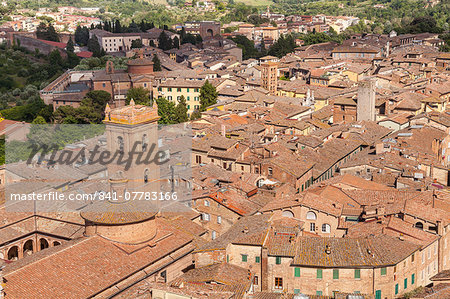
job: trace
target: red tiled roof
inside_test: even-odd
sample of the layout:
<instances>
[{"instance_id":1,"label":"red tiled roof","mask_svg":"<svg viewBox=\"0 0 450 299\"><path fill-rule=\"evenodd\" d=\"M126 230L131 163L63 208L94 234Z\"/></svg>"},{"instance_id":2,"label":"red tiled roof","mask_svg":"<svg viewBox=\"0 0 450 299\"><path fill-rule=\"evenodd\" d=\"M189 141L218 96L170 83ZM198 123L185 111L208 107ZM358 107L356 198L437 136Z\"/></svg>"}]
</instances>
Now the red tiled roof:
<instances>
[{"instance_id":1,"label":"red tiled roof","mask_svg":"<svg viewBox=\"0 0 450 299\"><path fill-rule=\"evenodd\" d=\"M49 45L57 47L61 49L65 49L67 45L66 43L50 41L41 39L37 39L40 41Z\"/></svg>"},{"instance_id":2,"label":"red tiled roof","mask_svg":"<svg viewBox=\"0 0 450 299\"><path fill-rule=\"evenodd\" d=\"M80 51L82 52L78 52L77 55L78 57L83 58L88 58L92 57L93 53L94 52L86 51Z\"/></svg>"}]
</instances>

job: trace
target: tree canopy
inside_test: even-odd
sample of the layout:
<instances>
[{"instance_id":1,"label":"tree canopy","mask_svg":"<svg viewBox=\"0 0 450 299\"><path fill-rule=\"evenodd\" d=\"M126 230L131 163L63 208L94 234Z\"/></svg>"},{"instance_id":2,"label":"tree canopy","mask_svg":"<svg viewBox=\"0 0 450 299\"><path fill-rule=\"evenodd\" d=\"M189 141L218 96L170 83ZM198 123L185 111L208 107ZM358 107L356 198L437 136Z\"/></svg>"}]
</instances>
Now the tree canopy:
<instances>
[{"instance_id":1,"label":"tree canopy","mask_svg":"<svg viewBox=\"0 0 450 299\"><path fill-rule=\"evenodd\" d=\"M217 103L217 100L218 94L215 87L207 80L206 81L200 90L200 111L206 111L206 108Z\"/></svg>"}]
</instances>

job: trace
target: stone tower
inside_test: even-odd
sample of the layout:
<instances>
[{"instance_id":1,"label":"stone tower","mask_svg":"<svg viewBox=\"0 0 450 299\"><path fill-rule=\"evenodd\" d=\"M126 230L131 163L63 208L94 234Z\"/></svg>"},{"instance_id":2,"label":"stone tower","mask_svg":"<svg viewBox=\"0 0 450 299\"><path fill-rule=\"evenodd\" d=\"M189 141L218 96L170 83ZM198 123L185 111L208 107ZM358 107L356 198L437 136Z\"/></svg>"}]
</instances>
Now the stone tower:
<instances>
[{"instance_id":1,"label":"stone tower","mask_svg":"<svg viewBox=\"0 0 450 299\"><path fill-rule=\"evenodd\" d=\"M126 163L117 163L117 158L114 162L107 165L109 175L112 189L115 187L114 178L121 177L128 182L122 187L118 188L117 192L124 192L123 187L127 190L136 190L148 192L159 192L159 165L155 161L158 150L158 126L157 122L159 118L156 103L152 107L141 105L136 105L132 99L130 105L112 110L107 106L105 110L105 117L104 122L106 126L107 150L113 154L123 155L123 161L129 161Z\"/></svg>"},{"instance_id":2,"label":"stone tower","mask_svg":"<svg viewBox=\"0 0 450 299\"><path fill-rule=\"evenodd\" d=\"M158 202L149 200L145 197L139 201L133 196L139 192L150 194L159 192L159 165L152 160L158 151L158 117L156 104L152 107L136 105L132 99L129 106L113 109L106 107L104 123L106 124L107 149L111 155L117 155L107 166L110 189L109 195L116 193L116 198L110 196L103 199L99 197L81 211L81 216L85 221L85 236L98 235L108 240L123 244L134 245L146 243L153 239L158 231L155 219L160 209ZM118 163L118 159L122 159L125 163ZM147 162L146 155L151 154ZM129 198L126 194L131 194Z\"/></svg>"},{"instance_id":3,"label":"stone tower","mask_svg":"<svg viewBox=\"0 0 450 299\"><path fill-rule=\"evenodd\" d=\"M277 89L277 80L278 64L275 62L266 62L261 65L262 67L262 71L261 75L262 81L262 87L270 92L270 94L275 95L276 95Z\"/></svg>"},{"instance_id":4,"label":"stone tower","mask_svg":"<svg viewBox=\"0 0 450 299\"><path fill-rule=\"evenodd\" d=\"M375 121L376 119L375 103L376 83L375 79L370 79L359 82L358 92L357 99L357 121Z\"/></svg>"}]
</instances>

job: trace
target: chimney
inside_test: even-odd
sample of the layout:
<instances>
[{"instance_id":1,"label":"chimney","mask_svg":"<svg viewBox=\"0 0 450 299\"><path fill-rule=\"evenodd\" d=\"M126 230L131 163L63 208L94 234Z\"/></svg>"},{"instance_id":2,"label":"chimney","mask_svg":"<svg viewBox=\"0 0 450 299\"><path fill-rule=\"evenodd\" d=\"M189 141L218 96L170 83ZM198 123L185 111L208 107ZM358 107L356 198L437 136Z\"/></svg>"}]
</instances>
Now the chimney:
<instances>
[{"instance_id":1,"label":"chimney","mask_svg":"<svg viewBox=\"0 0 450 299\"><path fill-rule=\"evenodd\" d=\"M226 128L224 124L222 124L221 127L221 135L224 137L226 137Z\"/></svg>"}]
</instances>

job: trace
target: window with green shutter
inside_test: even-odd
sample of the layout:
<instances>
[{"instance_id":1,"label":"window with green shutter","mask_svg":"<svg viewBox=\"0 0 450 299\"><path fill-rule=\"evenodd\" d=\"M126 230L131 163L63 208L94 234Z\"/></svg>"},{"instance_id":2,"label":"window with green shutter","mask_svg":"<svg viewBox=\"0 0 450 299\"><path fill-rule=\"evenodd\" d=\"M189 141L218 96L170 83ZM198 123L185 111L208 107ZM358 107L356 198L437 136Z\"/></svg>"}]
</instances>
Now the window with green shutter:
<instances>
[{"instance_id":1,"label":"window with green shutter","mask_svg":"<svg viewBox=\"0 0 450 299\"><path fill-rule=\"evenodd\" d=\"M407 278L405 278L404 281L404 289L407 289Z\"/></svg>"},{"instance_id":2,"label":"window with green shutter","mask_svg":"<svg viewBox=\"0 0 450 299\"><path fill-rule=\"evenodd\" d=\"M354 272L354 278L356 279L360 279L360 269L355 269Z\"/></svg>"},{"instance_id":3,"label":"window with green shutter","mask_svg":"<svg viewBox=\"0 0 450 299\"><path fill-rule=\"evenodd\" d=\"M229 255L226 256L227 262L228 264L229 262Z\"/></svg>"},{"instance_id":4,"label":"window with green shutter","mask_svg":"<svg viewBox=\"0 0 450 299\"><path fill-rule=\"evenodd\" d=\"M294 294L300 294L300 289L294 289Z\"/></svg>"},{"instance_id":5,"label":"window with green shutter","mask_svg":"<svg viewBox=\"0 0 450 299\"><path fill-rule=\"evenodd\" d=\"M281 258L282 257L278 256L276 258L276 264L279 264L277 265L281 264Z\"/></svg>"},{"instance_id":6,"label":"window with green shutter","mask_svg":"<svg viewBox=\"0 0 450 299\"><path fill-rule=\"evenodd\" d=\"M396 296L399 292L399 286L397 283L395 286L395 294Z\"/></svg>"},{"instance_id":7,"label":"window with green shutter","mask_svg":"<svg viewBox=\"0 0 450 299\"><path fill-rule=\"evenodd\" d=\"M242 262L247 262L248 255L244 254L240 255L242 256Z\"/></svg>"},{"instance_id":8,"label":"window with green shutter","mask_svg":"<svg viewBox=\"0 0 450 299\"><path fill-rule=\"evenodd\" d=\"M381 269L381 275L384 276L386 275L387 271L388 270L384 267L382 268Z\"/></svg>"},{"instance_id":9,"label":"window with green shutter","mask_svg":"<svg viewBox=\"0 0 450 299\"><path fill-rule=\"evenodd\" d=\"M375 295L375 299L381 299L381 290L376 290Z\"/></svg>"},{"instance_id":10,"label":"window with green shutter","mask_svg":"<svg viewBox=\"0 0 450 299\"><path fill-rule=\"evenodd\" d=\"M333 269L333 279L339 279L339 269Z\"/></svg>"},{"instance_id":11,"label":"window with green shutter","mask_svg":"<svg viewBox=\"0 0 450 299\"><path fill-rule=\"evenodd\" d=\"M413 285L415 282L415 274L412 274L411 279L411 284Z\"/></svg>"},{"instance_id":12,"label":"window with green shutter","mask_svg":"<svg viewBox=\"0 0 450 299\"><path fill-rule=\"evenodd\" d=\"M255 258L255 263L260 263L260 258L261 257L257 256Z\"/></svg>"},{"instance_id":13,"label":"window with green shutter","mask_svg":"<svg viewBox=\"0 0 450 299\"><path fill-rule=\"evenodd\" d=\"M322 279L323 276L322 269L317 269L317 274L316 276L318 279Z\"/></svg>"},{"instance_id":14,"label":"window with green shutter","mask_svg":"<svg viewBox=\"0 0 450 299\"><path fill-rule=\"evenodd\" d=\"M316 295L318 296L322 296L322 291L316 291Z\"/></svg>"},{"instance_id":15,"label":"window with green shutter","mask_svg":"<svg viewBox=\"0 0 450 299\"><path fill-rule=\"evenodd\" d=\"M187 92L191 91L189 90L191 89L187 88Z\"/></svg>"},{"instance_id":16,"label":"window with green shutter","mask_svg":"<svg viewBox=\"0 0 450 299\"><path fill-rule=\"evenodd\" d=\"M295 277L300 277L300 268L299 267L295 267L295 272L294 270Z\"/></svg>"}]
</instances>

